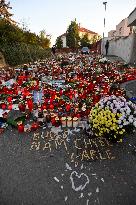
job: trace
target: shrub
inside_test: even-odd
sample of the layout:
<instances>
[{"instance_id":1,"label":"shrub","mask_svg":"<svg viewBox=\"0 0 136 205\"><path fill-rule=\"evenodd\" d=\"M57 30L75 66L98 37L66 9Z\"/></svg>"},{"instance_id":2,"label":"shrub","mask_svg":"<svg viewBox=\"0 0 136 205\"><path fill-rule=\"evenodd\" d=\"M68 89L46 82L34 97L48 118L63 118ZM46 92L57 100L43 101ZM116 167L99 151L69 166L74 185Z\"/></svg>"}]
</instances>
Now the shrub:
<instances>
[{"instance_id":1,"label":"shrub","mask_svg":"<svg viewBox=\"0 0 136 205\"><path fill-rule=\"evenodd\" d=\"M33 45L22 43L14 42L16 43L10 43L10 44L5 42L4 44L0 44L0 50L3 54L5 58L7 64L14 66L30 62L32 62L39 59L45 59L45 58L50 56L51 52L51 50L49 49L45 49L37 45Z\"/></svg>"}]
</instances>

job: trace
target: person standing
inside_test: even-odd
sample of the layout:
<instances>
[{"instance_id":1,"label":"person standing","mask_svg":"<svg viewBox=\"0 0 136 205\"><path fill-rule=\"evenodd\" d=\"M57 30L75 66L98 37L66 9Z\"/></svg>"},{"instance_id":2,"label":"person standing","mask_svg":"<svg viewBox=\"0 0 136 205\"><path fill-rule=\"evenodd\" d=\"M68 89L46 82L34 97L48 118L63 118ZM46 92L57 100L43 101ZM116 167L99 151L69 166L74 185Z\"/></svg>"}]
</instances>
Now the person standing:
<instances>
[{"instance_id":1,"label":"person standing","mask_svg":"<svg viewBox=\"0 0 136 205\"><path fill-rule=\"evenodd\" d=\"M109 46L109 41L107 40L105 45L106 55L107 57Z\"/></svg>"},{"instance_id":2,"label":"person standing","mask_svg":"<svg viewBox=\"0 0 136 205\"><path fill-rule=\"evenodd\" d=\"M55 45L53 45L52 50L53 55L55 55L56 51L56 49Z\"/></svg>"}]
</instances>

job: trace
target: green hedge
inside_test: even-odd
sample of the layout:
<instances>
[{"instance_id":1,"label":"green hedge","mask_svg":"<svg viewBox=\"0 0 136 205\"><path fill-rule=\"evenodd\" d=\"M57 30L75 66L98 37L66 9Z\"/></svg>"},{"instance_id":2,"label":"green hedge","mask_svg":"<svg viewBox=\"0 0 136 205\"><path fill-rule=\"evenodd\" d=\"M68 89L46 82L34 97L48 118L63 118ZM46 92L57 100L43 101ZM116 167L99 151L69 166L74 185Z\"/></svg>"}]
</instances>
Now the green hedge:
<instances>
[{"instance_id":1,"label":"green hedge","mask_svg":"<svg viewBox=\"0 0 136 205\"><path fill-rule=\"evenodd\" d=\"M16 43L9 43L5 42L0 44L0 50L3 54L5 58L6 63L12 66L20 65L26 63L32 62L41 59L45 59L46 57L50 57L51 53L51 48L45 49L37 45L33 45L22 43L14 42Z\"/></svg>"}]
</instances>

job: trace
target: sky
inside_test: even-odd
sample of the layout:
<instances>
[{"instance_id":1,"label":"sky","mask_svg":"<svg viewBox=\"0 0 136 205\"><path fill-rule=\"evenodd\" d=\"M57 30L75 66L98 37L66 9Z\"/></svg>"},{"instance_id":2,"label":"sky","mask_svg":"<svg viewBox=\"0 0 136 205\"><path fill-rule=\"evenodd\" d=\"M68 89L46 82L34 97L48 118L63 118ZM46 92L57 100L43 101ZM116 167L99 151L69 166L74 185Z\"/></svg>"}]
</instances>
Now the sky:
<instances>
[{"instance_id":1,"label":"sky","mask_svg":"<svg viewBox=\"0 0 136 205\"><path fill-rule=\"evenodd\" d=\"M21 0L9 0L12 7L12 13L14 14L13 19L20 23L24 22L27 27L33 32L37 34L44 29L48 35L52 35L51 41L53 46L57 37L62 34L66 32L67 28L72 20L76 19L77 23L80 23L81 27L88 29L97 33L102 36L103 30L106 37L108 35L108 31L113 30L117 27L116 26L120 21L128 16L136 6L136 0L107 0L107 8L106 13L102 2L106 0ZM105 16L106 22L105 32L104 29L104 18Z\"/></svg>"}]
</instances>

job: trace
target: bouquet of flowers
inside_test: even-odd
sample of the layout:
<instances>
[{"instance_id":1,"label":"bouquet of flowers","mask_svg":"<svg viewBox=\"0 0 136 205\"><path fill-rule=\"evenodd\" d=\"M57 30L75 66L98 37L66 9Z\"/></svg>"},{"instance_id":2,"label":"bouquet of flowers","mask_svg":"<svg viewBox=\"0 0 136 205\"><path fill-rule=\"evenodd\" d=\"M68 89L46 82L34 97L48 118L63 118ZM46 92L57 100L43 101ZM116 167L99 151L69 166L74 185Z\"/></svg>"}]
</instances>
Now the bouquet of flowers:
<instances>
[{"instance_id":1,"label":"bouquet of flowers","mask_svg":"<svg viewBox=\"0 0 136 205\"><path fill-rule=\"evenodd\" d=\"M125 134L132 132L134 132L136 127L136 105L131 102L132 101L128 101L123 97L119 96L118 98L114 95L111 96L102 98L101 99L91 110L89 117L89 121L91 130L95 136L104 137L114 142L122 142L122 140Z\"/></svg>"},{"instance_id":2,"label":"bouquet of flowers","mask_svg":"<svg viewBox=\"0 0 136 205\"><path fill-rule=\"evenodd\" d=\"M111 61L109 60L105 57L104 57L100 59L99 62L100 63L106 63Z\"/></svg>"}]
</instances>

